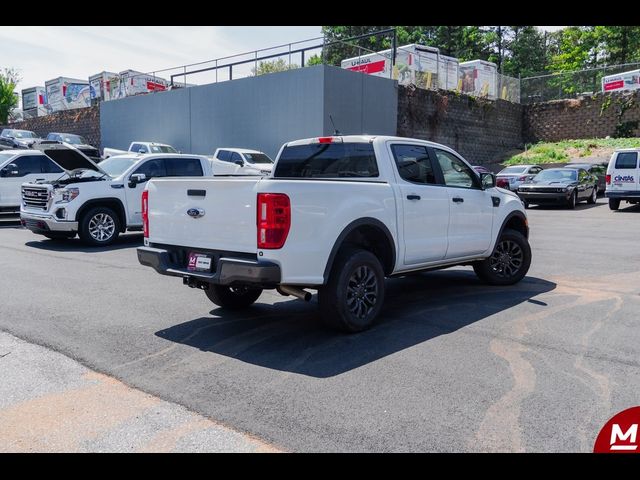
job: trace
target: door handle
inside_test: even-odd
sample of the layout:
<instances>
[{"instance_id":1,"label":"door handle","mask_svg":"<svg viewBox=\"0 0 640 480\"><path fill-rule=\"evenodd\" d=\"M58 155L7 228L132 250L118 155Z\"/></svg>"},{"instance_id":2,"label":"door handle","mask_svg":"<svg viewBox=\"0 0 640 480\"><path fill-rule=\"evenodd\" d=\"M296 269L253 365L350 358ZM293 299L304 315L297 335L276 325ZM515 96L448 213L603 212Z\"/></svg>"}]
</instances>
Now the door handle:
<instances>
[{"instance_id":1,"label":"door handle","mask_svg":"<svg viewBox=\"0 0 640 480\"><path fill-rule=\"evenodd\" d=\"M407 199L410 200L419 200L422 198L418 195L412 194L408 195L407 194Z\"/></svg>"},{"instance_id":2,"label":"door handle","mask_svg":"<svg viewBox=\"0 0 640 480\"><path fill-rule=\"evenodd\" d=\"M34 180L36 181L45 181L45 178L38 178L36 179Z\"/></svg>"},{"instance_id":3,"label":"door handle","mask_svg":"<svg viewBox=\"0 0 640 480\"><path fill-rule=\"evenodd\" d=\"M456 203L463 203L464 201L464 199L460 197L453 197L452 201Z\"/></svg>"}]
</instances>

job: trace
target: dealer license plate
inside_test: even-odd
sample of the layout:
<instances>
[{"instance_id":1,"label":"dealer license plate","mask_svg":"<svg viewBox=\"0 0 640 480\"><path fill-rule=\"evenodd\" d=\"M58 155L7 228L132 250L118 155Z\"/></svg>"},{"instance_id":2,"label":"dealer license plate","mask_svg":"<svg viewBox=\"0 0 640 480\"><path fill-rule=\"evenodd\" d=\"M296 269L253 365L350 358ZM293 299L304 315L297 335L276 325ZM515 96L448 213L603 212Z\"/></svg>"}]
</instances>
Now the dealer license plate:
<instances>
[{"instance_id":1,"label":"dealer license plate","mask_svg":"<svg viewBox=\"0 0 640 480\"><path fill-rule=\"evenodd\" d=\"M212 258L208 255L194 252L190 252L189 257L187 269L191 271L211 271Z\"/></svg>"}]
</instances>

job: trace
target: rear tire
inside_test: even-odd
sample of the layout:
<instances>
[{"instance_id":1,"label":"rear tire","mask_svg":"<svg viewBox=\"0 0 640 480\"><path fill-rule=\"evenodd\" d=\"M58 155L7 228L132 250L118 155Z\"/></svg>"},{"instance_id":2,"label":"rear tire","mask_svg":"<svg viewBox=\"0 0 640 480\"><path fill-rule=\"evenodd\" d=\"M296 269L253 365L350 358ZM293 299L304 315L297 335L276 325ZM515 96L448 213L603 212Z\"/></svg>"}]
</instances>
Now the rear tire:
<instances>
[{"instance_id":1,"label":"rear tire","mask_svg":"<svg viewBox=\"0 0 640 480\"><path fill-rule=\"evenodd\" d=\"M578 202L577 196L577 192L575 189L569 200L567 205L569 209L575 209L576 205Z\"/></svg>"},{"instance_id":2,"label":"rear tire","mask_svg":"<svg viewBox=\"0 0 640 480\"><path fill-rule=\"evenodd\" d=\"M231 310L238 310L246 308L253 304L260 296L263 290L259 288L241 287L233 287L210 284L208 289L204 292L211 302L223 308Z\"/></svg>"},{"instance_id":3,"label":"rear tire","mask_svg":"<svg viewBox=\"0 0 640 480\"><path fill-rule=\"evenodd\" d=\"M383 268L378 258L370 252L362 249L346 249L336 257L327 284L318 290L318 298L323 322L330 328L351 333L363 331L372 326L383 305L385 289Z\"/></svg>"},{"instance_id":4,"label":"rear tire","mask_svg":"<svg viewBox=\"0 0 640 480\"><path fill-rule=\"evenodd\" d=\"M609 201L609 206L610 210L616 211L619 209L620 205L620 199L616 199L610 198Z\"/></svg>"},{"instance_id":5,"label":"rear tire","mask_svg":"<svg viewBox=\"0 0 640 480\"><path fill-rule=\"evenodd\" d=\"M118 238L120 231L120 223L119 218L113 210L107 207L96 207L85 213L80 220L79 225L79 237L85 243L92 246L106 246L111 244Z\"/></svg>"},{"instance_id":6,"label":"rear tire","mask_svg":"<svg viewBox=\"0 0 640 480\"><path fill-rule=\"evenodd\" d=\"M473 267L476 274L481 280L491 285L511 285L517 283L525 276L529 269L531 260L531 250L527 239L520 233L514 230L509 229L505 229L501 236L496 243L494 250L489 258L474 263Z\"/></svg>"},{"instance_id":7,"label":"rear tire","mask_svg":"<svg viewBox=\"0 0 640 480\"><path fill-rule=\"evenodd\" d=\"M590 204L596 204L597 200L597 192L598 194L597 186L594 186L593 192L592 193L590 197L588 198L587 203Z\"/></svg>"}]
</instances>

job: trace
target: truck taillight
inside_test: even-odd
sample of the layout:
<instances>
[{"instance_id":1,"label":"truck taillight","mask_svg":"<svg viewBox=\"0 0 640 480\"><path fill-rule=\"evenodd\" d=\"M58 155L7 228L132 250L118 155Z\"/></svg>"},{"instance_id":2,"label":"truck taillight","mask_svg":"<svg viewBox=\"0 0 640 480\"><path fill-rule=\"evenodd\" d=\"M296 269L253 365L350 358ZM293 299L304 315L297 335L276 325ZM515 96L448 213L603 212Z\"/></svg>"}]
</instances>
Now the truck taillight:
<instances>
[{"instance_id":1,"label":"truck taillight","mask_svg":"<svg viewBox=\"0 0 640 480\"><path fill-rule=\"evenodd\" d=\"M282 248L287 238L290 229L291 217L290 199L286 194L274 193L259 193L257 197L257 247L260 249L277 249Z\"/></svg>"},{"instance_id":2,"label":"truck taillight","mask_svg":"<svg viewBox=\"0 0 640 480\"><path fill-rule=\"evenodd\" d=\"M142 210L143 230L144 238L149 238L149 229L148 206L148 191L146 190L142 192Z\"/></svg>"},{"instance_id":3,"label":"truck taillight","mask_svg":"<svg viewBox=\"0 0 640 480\"><path fill-rule=\"evenodd\" d=\"M611 184L611 176L610 174L606 174L606 184L609 185Z\"/></svg>"}]
</instances>

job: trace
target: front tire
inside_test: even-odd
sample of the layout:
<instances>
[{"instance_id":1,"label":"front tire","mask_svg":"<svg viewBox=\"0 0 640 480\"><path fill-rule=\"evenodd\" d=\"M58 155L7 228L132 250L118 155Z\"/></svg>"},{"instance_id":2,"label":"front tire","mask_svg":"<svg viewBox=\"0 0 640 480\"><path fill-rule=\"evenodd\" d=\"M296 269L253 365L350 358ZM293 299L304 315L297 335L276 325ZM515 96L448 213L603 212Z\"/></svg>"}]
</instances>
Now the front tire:
<instances>
[{"instance_id":1,"label":"front tire","mask_svg":"<svg viewBox=\"0 0 640 480\"><path fill-rule=\"evenodd\" d=\"M111 244L118 238L120 230L120 222L116 213L111 209L107 207L97 207L90 210L84 214L79 223L79 237L86 244L94 246L106 246Z\"/></svg>"},{"instance_id":2,"label":"front tire","mask_svg":"<svg viewBox=\"0 0 640 480\"><path fill-rule=\"evenodd\" d=\"M327 284L318 290L318 299L323 321L329 328L351 333L363 331L372 326L382 307L385 292L384 273L381 263L378 258L369 251L358 249L348 249L340 253L335 260Z\"/></svg>"},{"instance_id":3,"label":"front tire","mask_svg":"<svg viewBox=\"0 0 640 480\"><path fill-rule=\"evenodd\" d=\"M259 288L241 287L233 287L210 284L208 289L204 292L211 302L223 308L231 310L240 310L248 307L254 303L260 296L263 290Z\"/></svg>"},{"instance_id":4,"label":"front tire","mask_svg":"<svg viewBox=\"0 0 640 480\"><path fill-rule=\"evenodd\" d=\"M617 199L609 198L609 206L610 210L615 211L616 211L619 209L620 205L620 199Z\"/></svg>"},{"instance_id":5,"label":"front tire","mask_svg":"<svg viewBox=\"0 0 640 480\"><path fill-rule=\"evenodd\" d=\"M573 193L572 193L567 205L569 209L575 209L577 202L578 204L577 192L575 189Z\"/></svg>"},{"instance_id":6,"label":"front tire","mask_svg":"<svg viewBox=\"0 0 640 480\"><path fill-rule=\"evenodd\" d=\"M484 260L473 263L474 271L479 278L490 285L511 285L517 283L525 276L529 269L531 260L531 250L527 239L520 233L514 230L509 229L505 229L501 236L498 240L491 256Z\"/></svg>"},{"instance_id":7,"label":"front tire","mask_svg":"<svg viewBox=\"0 0 640 480\"><path fill-rule=\"evenodd\" d=\"M594 186L593 191L591 195L587 201L588 204L596 204L597 200L597 195L598 191L597 186Z\"/></svg>"}]
</instances>

